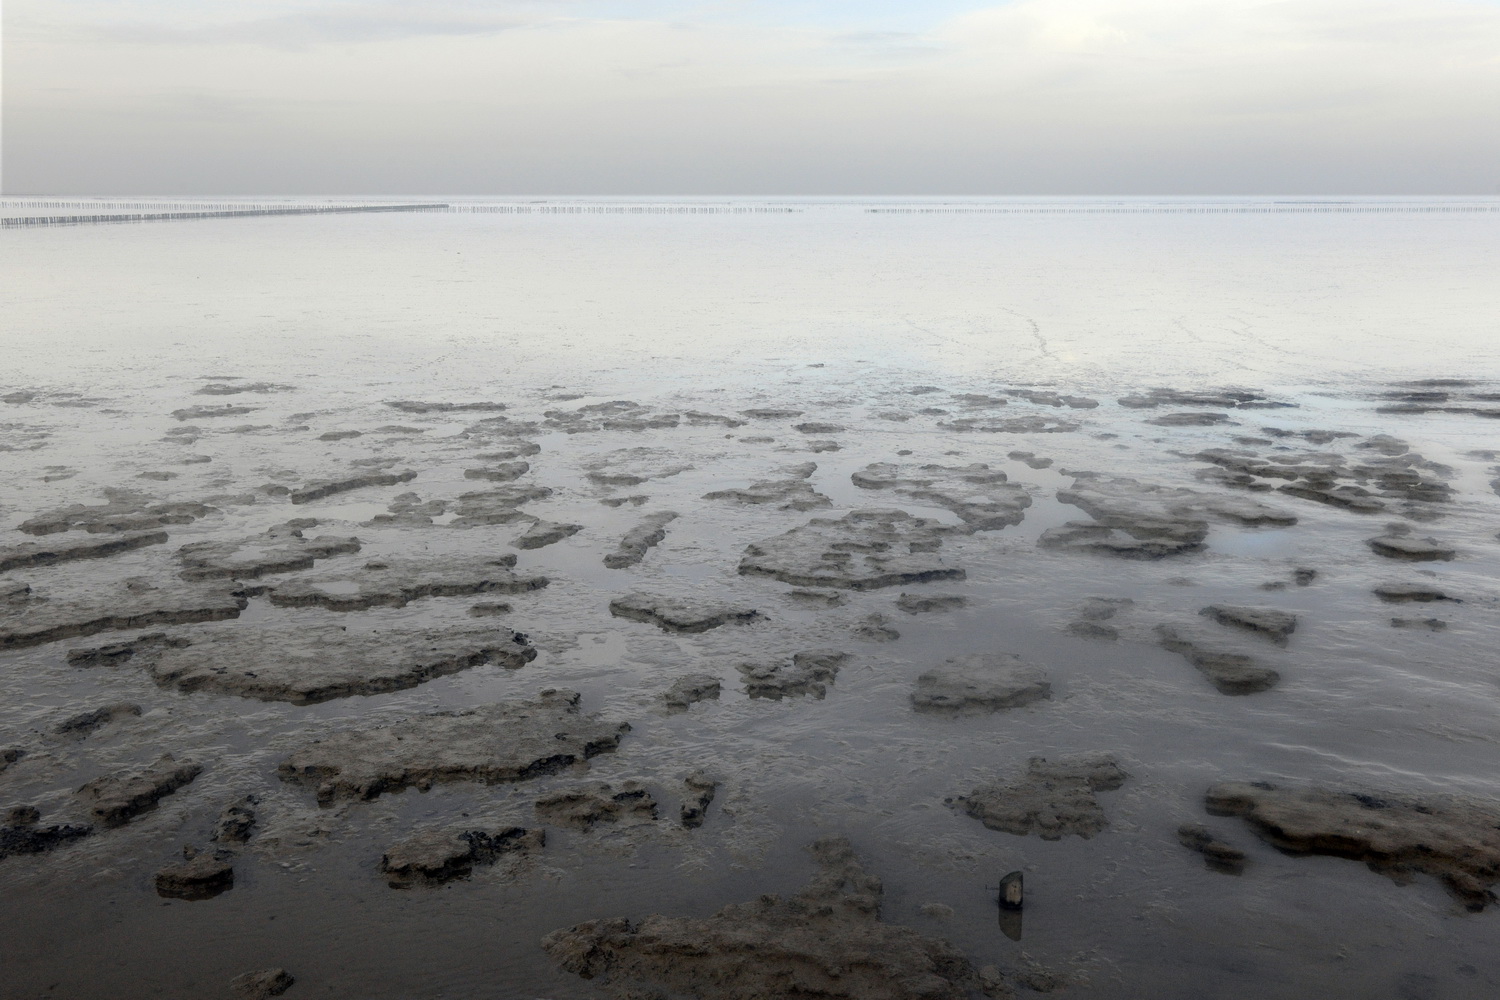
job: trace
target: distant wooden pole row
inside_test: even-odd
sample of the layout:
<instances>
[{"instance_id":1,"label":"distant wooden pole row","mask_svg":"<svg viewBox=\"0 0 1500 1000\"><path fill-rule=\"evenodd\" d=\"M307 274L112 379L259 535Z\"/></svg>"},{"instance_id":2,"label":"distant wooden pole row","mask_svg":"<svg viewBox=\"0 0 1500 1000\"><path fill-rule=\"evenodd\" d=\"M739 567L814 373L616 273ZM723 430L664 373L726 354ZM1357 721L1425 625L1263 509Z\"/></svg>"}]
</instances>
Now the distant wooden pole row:
<instances>
[{"instance_id":1,"label":"distant wooden pole row","mask_svg":"<svg viewBox=\"0 0 1500 1000\"><path fill-rule=\"evenodd\" d=\"M787 214L801 211L797 208L778 206L694 206L672 205L515 205L462 204L449 206L447 211L457 213L488 214L492 213L515 214Z\"/></svg>"},{"instance_id":2,"label":"distant wooden pole row","mask_svg":"<svg viewBox=\"0 0 1500 1000\"><path fill-rule=\"evenodd\" d=\"M264 208L254 209L144 213L32 216L0 218L0 228L117 223L243 217L323 214L349 214L354 213L443 211L451 207L446 204L425 204Z\"/></svg>"}]
</instances>

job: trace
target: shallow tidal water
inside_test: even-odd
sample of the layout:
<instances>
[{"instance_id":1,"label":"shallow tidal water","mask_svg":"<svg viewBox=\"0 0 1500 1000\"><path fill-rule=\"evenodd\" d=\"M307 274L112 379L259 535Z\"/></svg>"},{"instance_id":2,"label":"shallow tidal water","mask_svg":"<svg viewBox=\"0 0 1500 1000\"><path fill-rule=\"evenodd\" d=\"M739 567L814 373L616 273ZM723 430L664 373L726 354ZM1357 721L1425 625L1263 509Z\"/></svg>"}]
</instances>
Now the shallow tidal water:
<instances>
[{"instance_id":1,"label":"shallow tidal water","mask_svg":"<svg viewBox=\"0 0 1500 1000\"><path fill-rule=\"evenodd\" d=\"M0 548L34 541L22 521L123 488L215 508L156 545L110 557L0 573L52 601L103 601L127 580L176 581L182 544L248 538L295 517L317 518L315 533L359 537L361 551L253 582L270 586L383 558L505 556L551 584L524 594L433 597L359 612L277 607L258 594L231 626L515 628L539 650L520 670L484 664L394 692L299 705L159 686L130 665L78 669L65 653L138 635L116 630L0 653L0 746L26 750L0 773L0 808L36 804L46 824L87 820L74 791L89 779L169 754L203 763L203 775L126 825L38 854L0 858L0 996L206 998L244 970L284 965L298 980L288 997L606 997L601 985L560 972L538 944L546 932L604 916L699 915L808 881L812 840L841 832L885 885L884 920L952 941L978 966L1041 963L1067 982L1065 996L1112 998L1492 997L1500 994L1499 907L1470 913L1427 875L1402 886L1348 859L1280 854L1239 819L1205 815L1204 790L1227 779L1500 802L1500 447L1499 212L1345 212L1004 212L977 201L946 213L869 211L894 204L806 200L772 213L474 212L232 219L6 230L0 237L5 330L0 402ZM276 775L287 755L320 734L424 712L527 698L554 686L580 692L583 711L632 725L617 749L574 769L511 784L450 783L329 806ZM850 479L873 463L1002 469L1031 499L1018 525L950 535L940 553L965 578L846 592L841 606L794 601L787 582L738 572L745 547L816 519L889 507L958 527L953 509ZM1081 471L1272 505L1297 523L1253 526L1211 518L1203 549L1144 561L1042 546L1043 533L1086 515L1056 497ZM1051 841L992 830L944 801L1024 770L1028 757L1110 751L1130 778L1098 796L1109 826L1094 837ZM1366 462L1386 434L1443 499L1374 493L1370 513L1216 479L1210 448L1277 462ZM384 850L421 828L464 823L547 826L546 848L445 885L392 889L376 867ZM912 711L915 678L953 656L1003 651L1043 669L1052 697L1020 708L953 718ZM499 438L540 446L515 484L551 488L524 512L583 530L536 550L512 546L529 524L449 525ZM262 800L229 893L193 902L158 897L152 874L206 838L223 804L250 792ZM636 779L662 804L660 820L572 831L536 819L537 796L591 782ZM816 647L851 654L823 697L749 698L735 665ZM761 617L691 635L611 616L609 601L631 592L732 601ZM1157 638L1167 623L1278 670L1270 690L1229 697ZM827 507L801 511L703 498L807 464ZM1209 604L1275 607L1298 616L1285 648L1199 617ZM277 490L369 470L414 470L416 478L293 505ZM1181 824L1202 823L1249 856L1243 875L1215 873L1176 839ZM1394 524L1455 550L1446 561L1394 562L1366 546ZM601 561L644 515L679 514L636 566L608 570ZM1015 942L998 927L994 886L1010 870L1026 872L1024 934ZM701 829L676 823L684 776L702 767L721 783ZM666 426L583 430L571 414L626 399ZM1243 389L1257 406L1121 405L1162 386L1190 394ZM669 715L658 696L684 673L719 675L722 695ZM1069 631L1093 597L1130 599L1110 641ZM52 735L59 720L120 701L142 709L79 740ZM1458 600L1398 607L1370 592L1387 582L1430 584ZM375 521L406 493L447 505L431 524ZM481 423L500 411L402 412L402 401L504 403L510 431ZM914 615L897 609L900 594L964 596L962 608ZM630 459L640 483L606 484L586 473ZM879 613L900 638L871 643L857 627ZM961 422L1028 418L1032 429L981 431ZM1173 413L1221 413L1201 425L1150 422ZM247 412L178 417L172 411L228 404ZM476 602L510 603L495 619L468 616ZM203 395L238 382L271 389ZM1053 406L1040 392L1096 401Z\"/></svg>"}]
</instances>

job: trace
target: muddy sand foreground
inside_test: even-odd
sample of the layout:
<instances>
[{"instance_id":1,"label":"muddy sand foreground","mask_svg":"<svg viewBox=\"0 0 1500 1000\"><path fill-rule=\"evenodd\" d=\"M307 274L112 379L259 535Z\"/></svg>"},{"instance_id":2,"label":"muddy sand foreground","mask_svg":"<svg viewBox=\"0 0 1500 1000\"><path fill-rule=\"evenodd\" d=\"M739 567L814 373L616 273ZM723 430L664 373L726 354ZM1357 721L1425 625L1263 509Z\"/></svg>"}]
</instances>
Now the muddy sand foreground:
<instances>
[{"instance_id":1,"label":"muddy sand foreground","mask_svg":"<svg viewBox=\"0 0 1500 1000\"><path fill-rule=\"evenodd\" d=\"M1116 392L993 383L865 385L808 372L784 385L624 401L566 385L498 394L340 400L254 377L204 376L163 410L54 388L0 386L0 519L0 860L7 995L476 997L941 998L1028 996L1297 996L1342 985L1346 995L1490 996L1500 992L1490 929L1500 872L1500 693L1494 688L1500 513L1500 392L1460 379L1358 387L1324 398L1237 387ZM76 440L108 433L113 457L103 466L69 462ZM997 882L1010 871L1025 875L1026 909L1000 912Z\"/></svg>"}]
</instances>

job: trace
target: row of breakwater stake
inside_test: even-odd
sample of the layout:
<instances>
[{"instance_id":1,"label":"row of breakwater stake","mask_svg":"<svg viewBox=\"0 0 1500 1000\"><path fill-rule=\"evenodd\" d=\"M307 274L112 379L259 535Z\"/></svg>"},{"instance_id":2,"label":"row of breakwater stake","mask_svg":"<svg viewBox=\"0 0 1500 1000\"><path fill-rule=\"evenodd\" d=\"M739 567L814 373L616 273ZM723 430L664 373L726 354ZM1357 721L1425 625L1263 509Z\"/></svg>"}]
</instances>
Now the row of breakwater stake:
<instances>
[{"instance_id":1,"label":"row of breakwater stake","mask_svg":"<svg viewBox=\"0 0 1500 1000\"><path fill-rule=\"evenodd\" d=\"M145 213L117 213L82 215L31 216L0 219L0 228L162 221L241 217L389 212L413 212L444 211L450 207L445 204L428 204L303 207Z\"/></svg>"},{"instance_id":2,"label":"row of breakwater stake","mask_svg":"<svg viewBox=\"0 0 1500 1000\"><path fill-rule=\"evenodd\" d=\"M346 199L335 202L331 199L319 202L308 199L269 199L223 198L207 200L197 200L158 198L133 200L127 199L92 197L71 199L6 197L0 200L0 210L19 214L26 211L53 209L90 209L96 213L109 212L127 212L208 211L311 207L347 207L360 204Z\"/></svg>"},{"instance_id":3,"label":"row of breakwater stake","mask_svg":"<svg viewBox=\"0 0 1500 1000\"><path fill-rule=\"evenodd\" d=\"M668 215L731 214L789 214L799 212L797 208L782 206L695 206L673 205L495 205L475 204L471 205L451 205L446 210L450 212L471 214L659 214Z\"/></svg>"}]
</instances>

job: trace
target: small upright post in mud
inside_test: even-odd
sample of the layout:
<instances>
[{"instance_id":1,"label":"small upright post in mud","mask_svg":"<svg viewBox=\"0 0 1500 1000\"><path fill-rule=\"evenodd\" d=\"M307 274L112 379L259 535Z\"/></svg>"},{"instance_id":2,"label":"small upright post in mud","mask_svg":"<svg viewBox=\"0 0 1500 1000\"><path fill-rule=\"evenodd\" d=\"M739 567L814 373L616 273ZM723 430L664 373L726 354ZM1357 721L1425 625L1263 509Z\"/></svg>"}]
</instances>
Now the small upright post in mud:
<instances>
[{"instance_id":1,"label":"small upright post in mud","mask_svg":"<svg viewBox=\"0 0 1500 1000\"><path fill-rule=\"evenodd\" d=\"M999 905L1002 910L1018 911L1023 908L1023 873L1019 871L1012 871L1002 878L999 888Z\"/></svg>"},{"instance_id":2,"label":"small upright post in mud","mask_svg":"<svg viewBox=\"0 0 1500 1000\"><path fill-rule=\"evenodd\" d=\"M1002 931L1007 937L1015 941L1021 941L1023 928L1022 911L1024 901L1023 896L1023 872L1013 871L1004 876L1000 882L998 899L999 907L999 924Z\"/></svg>"}]
</instances>

